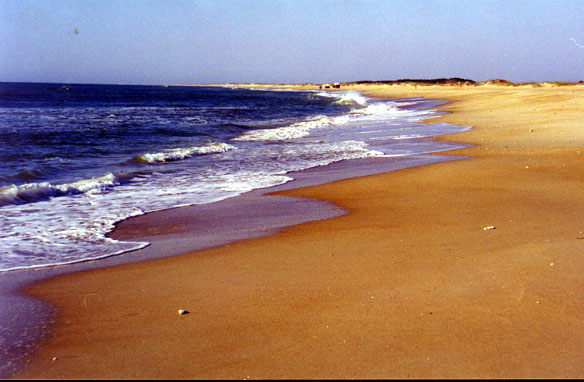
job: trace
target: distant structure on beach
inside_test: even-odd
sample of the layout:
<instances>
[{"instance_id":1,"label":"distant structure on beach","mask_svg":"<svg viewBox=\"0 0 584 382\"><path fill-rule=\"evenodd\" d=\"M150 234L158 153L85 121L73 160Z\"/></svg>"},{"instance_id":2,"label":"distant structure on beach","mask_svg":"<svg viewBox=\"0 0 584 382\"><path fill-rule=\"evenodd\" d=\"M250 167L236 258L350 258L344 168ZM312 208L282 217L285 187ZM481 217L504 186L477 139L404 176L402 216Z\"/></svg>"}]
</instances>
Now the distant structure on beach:
<instances>
[{"instance_id":1,"label":"distant structure on beach","mask_svg":"<svg viewBox=\"0 0 584 382\"><path fill-rule=\"evenodd\" d=\"M340 88L340 83L337 82L337 83L321 85L319 85L319 89L322 89L323 85L325 89L334 88Z\"/></svg>"}]
</instances>

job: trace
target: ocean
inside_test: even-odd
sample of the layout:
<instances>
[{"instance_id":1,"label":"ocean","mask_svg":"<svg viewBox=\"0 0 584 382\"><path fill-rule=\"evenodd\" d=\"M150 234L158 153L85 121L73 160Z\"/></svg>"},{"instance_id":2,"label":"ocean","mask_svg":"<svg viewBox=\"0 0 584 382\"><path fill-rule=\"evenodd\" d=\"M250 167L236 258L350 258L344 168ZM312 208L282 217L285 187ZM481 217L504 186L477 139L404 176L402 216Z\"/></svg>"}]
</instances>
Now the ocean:
<instances>
[{"instance_id":1,"label":"ocean","mask_svg":"<svg viewBox=\"0 0 584 382\"><path fill-rule=\"evenodd\" d=\"M443 114L434 108L440 102L421 98L390 99L370 98L356 91L304 91L231 88L225 87L0 83L0 255L0 272L78 262L115 255L145 247L148 243L116 241L106 236L117 222L149 212L180 206L215 202L253 190L282 184L293 180L288 173L352 159L409 156L451 149L430 137L437 135L462 131L469 128L445 123L419 123L423 120Z\"/></svg>"}]
</instances>

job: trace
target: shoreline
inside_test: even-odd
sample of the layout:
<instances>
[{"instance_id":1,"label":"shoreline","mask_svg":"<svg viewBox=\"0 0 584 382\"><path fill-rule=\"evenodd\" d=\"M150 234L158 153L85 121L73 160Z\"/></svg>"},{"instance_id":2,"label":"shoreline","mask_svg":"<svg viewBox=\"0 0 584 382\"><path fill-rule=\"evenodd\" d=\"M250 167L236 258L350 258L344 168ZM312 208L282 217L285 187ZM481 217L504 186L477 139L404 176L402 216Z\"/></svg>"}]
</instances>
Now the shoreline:
<instances>
[{"instance_id":1,"label":"shoreline","mask_svg":"<svg viewBox=\"0 0 584 382\"><path fill-rule=\"evenodd\" d=\"M22 348L29 349L53 334L47 328L51 326L57 313L47 301L32 299L22 293L27 286L62 275L163 258L230 244L234 242L273 234L284 228L306 222L331 218L349 212L326 201L274 195L281 191L328 183L347 178L377 174L430 163L460 159L459 157L440 155L442 151L458 149L463 145L450 144L433 153L387 158L368 158L337 162L328 165L287 173L293 180L284 184L250 191L238 196L211 203L177 207L149 212L117 223L115 229L106 236L117 240L149 242L146 247L117 254L70 263L11 270L3 273L0 283L0 302L4 308L0 315L0 327L5 327L3 335L4 343L0 350L0 361L9 359L12 364L0 369L0 376L11 374L22 360L21 356L11 359L10 355ZM30 338L20 333L31 333L36 340L31 343ZM436 105L430 100L429 105L422 108L436 109ZM435 141L434 137L413 139L423 141ZM141 226L146 226L148 230L142 230ZM187 231L190 238L184 237ZM25 356L31 351L26 349Z\"/></svg>"},{"instance_id":2,"label":"shoreline","mask_svg":"<svg viewBox=\"0 0 584 382\"><path fill-rule=\"evenodd\" d=\"M454 100L445 107L454 113L441 116L439 120L473 126L473 130L437 139L461 141L476 145L454 153L473 156L469 160L440 163L287 191L279 194L328 200L352 212L348 215L287 228L275 235L176 257L65 276L28 288L34 294L60 300L62 316L55 337L33 357L34 361L16 377L128 377L272 378L357 377L541 377L582 376L581 355L582 311L577 270L583 260L571 255L581 250L577 220L582 199L575 190L584 183L577 170L584 140L577 130L582 121L582 88L570 89L577 94L560 94L560 100L537 103L531 98L536 90L510 96L497 89L480 94L452 94L464 90L437 88L431 90L401 89L402 94ZM96 312L70 311L79 304L78 297L99 285L100 295L113 281L128 290L141 287L145 296L134 296L141 309L133 309L124 295L109 288L112 297L96 297ZM79 340L81 328L97 324L117 340L110 355L105 353L100 335L83 341L84 355L71 355L76 347L67 346L67 338ZM141 339L146 349L138 359L112 364L121 349ZM184 306L197 300L197 309L179 320L172 313L182 298ZM181 352L174 337L159 337L168 331L192 340ZM108 321L124 324L130 342L125 342ZM59 283L78 284L83 291L63 291ZM527 108L535 105L549 119L544 121ZM161 358L173 365L144 367ZM550 103L559 110L562 118L551 117ZM381 96L393 96L387 90L368 88ZM161 342L146 347L150 333ZM192 272L201 276L196 280L184 277ZM55 363L49 355L64 352ZM162 346L168 354L159 354L155 346ZM90 364L98 356L103 365ZM565 126L552 125L558 118ZM161 311L152 300L166 307ZM494 104L498 113L489 115ZM494 224L495 230L482 230ZM74 324L64 325L68 317Z\"/></svg>"},{"instance_id":3,"label":"shoreline","mask_svg":"<svg viewBox=\"0 0 584 382\"><path fill-rule=\"evenodd\" d=\"M190 252L225 246L235 242L275 234L287 227L317 220L329 219L349 212L327 201L309 198L277 195L278 192L336 181L350 177L382 173L425 164L459 159L455 157L428 154L407 157L387 158L369 158L338 162L324 166L289 173L293 180L284 184L250 191L238 196L211 203L177 207L154 211L119 222L107 236L119 240L150 242L146 247L106 257L66 264L11 270L3 273L0 282L0 303L3 307L0 317L0 327L4 328L2 334L4 343L0 351L0 360L11 359L11 364L5 366L6 370L0 370L0 376L5 378L20 368L23 358L12 356L24 349L35 348L46 339L52 336L50 328L54 323L57 312L53 306L43 299L31 298L24 292L29 286L60 276L175 256ZM143 233L142 226L146 226L148 234ZM185 231L189 233L190 240L184 236ZM23 356L27 356L31 353L27 349ZM31 334L37 341L30 342Z\"/></svg>"}]
</instances>

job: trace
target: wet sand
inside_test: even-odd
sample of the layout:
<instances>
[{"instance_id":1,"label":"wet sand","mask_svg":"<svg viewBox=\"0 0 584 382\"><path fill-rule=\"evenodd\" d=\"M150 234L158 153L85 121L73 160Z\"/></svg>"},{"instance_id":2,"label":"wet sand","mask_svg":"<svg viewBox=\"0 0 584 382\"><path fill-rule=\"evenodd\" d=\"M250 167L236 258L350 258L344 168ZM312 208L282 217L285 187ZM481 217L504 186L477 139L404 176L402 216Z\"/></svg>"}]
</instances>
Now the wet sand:
<instances>
[{"instance_id":1,"label":"wet sand","mask_svg":"<svg viewBox=\"0 0 584 382\"><path fill-rule=\"evenodd\" d=\"M57 308L56 336L46 341L16 378L163 378L197 379L206 378L576 378L584 376L584 277L584 191L584 87L430 86L355 86L374 95L390 97L419 96L452 100L445 108L453 113L441 117L443 121L474 126L473 130L441 138L475 145L452 153L470 158L343 180L318 186L281 191L277 194L327 200L351 212L345 215L284 228L275 234L172 257L59 276L27 288L27 293L51 301ZM190 312L179 316L178 309Z\"/></svg>"}]
</instances>

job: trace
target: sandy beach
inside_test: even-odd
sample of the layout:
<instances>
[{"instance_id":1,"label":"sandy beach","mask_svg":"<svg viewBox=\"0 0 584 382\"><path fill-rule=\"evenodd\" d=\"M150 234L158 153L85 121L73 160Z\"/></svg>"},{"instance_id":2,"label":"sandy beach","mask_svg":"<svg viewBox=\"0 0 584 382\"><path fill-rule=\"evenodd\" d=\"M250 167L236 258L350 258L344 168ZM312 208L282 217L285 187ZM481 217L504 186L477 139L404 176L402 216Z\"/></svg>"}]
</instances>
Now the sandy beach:
<instances>
[{"instance_id":1,"label":"sandy beach","mask_svg":"<svg viewBox=\"0 0 584 382\"><path fill-rule=\"evenodd\" d=\"M472 130L438 138L474 146L449 153L468 158L279 192L280 195L307 197L329 201L351 212L345 215L284 228L275 234L183 255L64 275L27 287L27 294L49 301L59 309L54 337L49 338L13 378L70 379L157 379L476 378L584 378L584 276L584 164L584 84L562 86L551 84L484 84L480 86L431 85L355 85L349 88L382 97L424 97L450 100L442 109L452 112L439 118L445 122L473 126ZM134 225L134 236L152 234L147 226ZM190 312L179 316L179 308Z\"/></svg>"}]
</instances>

